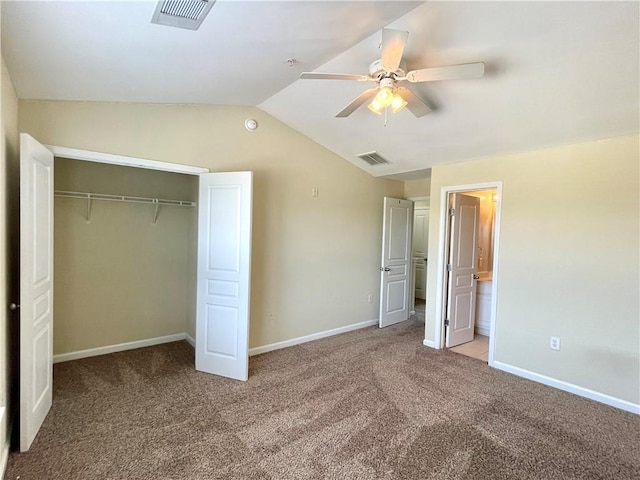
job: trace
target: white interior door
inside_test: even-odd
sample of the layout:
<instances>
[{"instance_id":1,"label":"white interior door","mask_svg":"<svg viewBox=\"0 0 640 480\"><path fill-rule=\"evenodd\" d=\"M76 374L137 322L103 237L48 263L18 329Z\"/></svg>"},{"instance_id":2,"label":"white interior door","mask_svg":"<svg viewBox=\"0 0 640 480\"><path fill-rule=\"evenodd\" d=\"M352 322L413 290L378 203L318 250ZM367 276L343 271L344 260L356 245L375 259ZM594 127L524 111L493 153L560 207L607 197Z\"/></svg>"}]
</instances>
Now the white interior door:
<instances>
[{"instance_id":1,"label":"white interior door","mask_svg":"<svg viewBox=\"0 0 640 480\"><path fill-rule=\"evenodd\" d=\"M197 308L196 317L196 370L246 381L248 377L248 350L252 209L252 172L231 172L227 173L210 173L200 175L198 213Z\"/></svg>"},{"instance_id":2,"label":"white interior door","mask_svg":"<svg viewBox=\"0 0 640 480\"><path fill-rule=\"evenodd\" d=\"M448 290L446 330L446 346L451 347L474 340L474 332L477 276L476 274L477 266L476 257L480 202L479 198L469 196L461 194L453 194L453 208L450 212L451 216L449 261L448 262Z\"/></svg>"},{"instance_id":3,"label":"white interior door","mask_svg":"<svg viewBox=\"0 0 640 480\"><path fill-rule=\"evenodd\" d=\"M413 238L413 257L416 265L415 282L415 298L426 299L426 270L428 242L429 214L429 208L420 207L414 209Z\"/></svg>"},{"instance_id":4,"label":"white interior door","mask_svg":"<svg viewBox=\"0 0 640 480\"><path fill-rule=\"evenodd\" d=\"M380 327L385 327L408 319L409 315L409 297L411 253L411 237L413 213L413 202L406 200L384 197L383 235L381 277L380 314L379 323Z\"/></svg>"},{"instance_id":5,"label":"white interior door","mask_svg":"<svg viewBox=\"0 0 640 480\"><path fill-rule=\"evenodd\" d=\"M25 451L29 449L52 404L53 360L53 244L53 153L27 134L20 134L20 306L20 450Z\"/></svg>"}]
</instances>

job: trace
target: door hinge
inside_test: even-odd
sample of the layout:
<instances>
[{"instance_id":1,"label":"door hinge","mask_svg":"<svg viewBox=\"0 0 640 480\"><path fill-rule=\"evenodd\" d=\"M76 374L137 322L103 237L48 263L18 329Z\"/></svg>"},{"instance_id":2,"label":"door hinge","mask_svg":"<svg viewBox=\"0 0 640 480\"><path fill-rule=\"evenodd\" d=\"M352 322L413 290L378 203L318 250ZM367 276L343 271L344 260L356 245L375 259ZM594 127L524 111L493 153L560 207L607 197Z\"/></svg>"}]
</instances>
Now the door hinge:
<instances>
[{"instance_id":1,"label":"door hinge","mask_svg":"<svg viewBox=\"0 0 640 480\"><path fill-rule=\"evenodd\" d=\"M455 214L455 210L454 208L450 208L449 211L449 215L453 217Z\"/></svg>"},{"instance_id":2,"label":"door hinge","mask_svg":"<svg viewBox=\"0 0 640 480\"><path fill-rule=\"evenodd\" d=\"M448 263L450 264L447 264L447 271L450 272L452 271L452 264Z\"/></svg>"},{"instance_id":3,"label":"door hinge","mask_svg":"<svg viewBox=\"0 0 640 480\"><path fill-rule=\"evenodd\" d=\"M450 322L449 319L445 319L444 325L447 326L449 326Z\"/></svg>"}]
</instances>

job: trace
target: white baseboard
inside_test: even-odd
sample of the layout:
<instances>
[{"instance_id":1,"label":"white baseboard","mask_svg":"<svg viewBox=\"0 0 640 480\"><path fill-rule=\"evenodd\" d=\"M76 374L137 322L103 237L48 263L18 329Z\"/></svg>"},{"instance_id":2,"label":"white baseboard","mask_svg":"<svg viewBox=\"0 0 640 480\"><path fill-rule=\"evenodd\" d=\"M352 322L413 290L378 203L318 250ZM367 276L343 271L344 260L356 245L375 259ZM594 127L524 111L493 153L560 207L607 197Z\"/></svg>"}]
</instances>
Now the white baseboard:
<instances>
[{"instance_id":1,"label":"white baseboard","mask_svg":"<svg viewBox=\"0 0 640 480\"><path fill-rule=\"evenodd\" d=\"M266 345L249 349L249 355L252 356L292 346L304 343L355 330L379 324L378 318L374 320L366 321L317 333L296 338L284 341Z\"/></svg>"},{"instance_id":2,"label":"white baseboard","mask_svg":"<svg viewBox=\"0 0 640 480\"><path fill-rule=\"evenodd\" d=\"M490 327L480 327L476 325L475 332L477 334L485 336L490 336Z\"/></svg>"},{"instance_id":3,"label":"white baseboard","mask_svg":"<svg viewBox=\"0 0 640 480\"><path fill-rule=\"evenodd\" d=\"M123 351L145 347L183 340L187 339L185 333L181 333L137 341L100 347L78 351L55 355L53 357L53 364L57 363L96 356Z\"/></svg>"},{"instance_id":4,"label":"white baseboard","mask_svg":"<svg viewBox=\"0 0 640 480\"><path fill-rule=\"evenodd\" d=\"M640 405L605 394L546 376L517 367L497 361L493 361L493 367L506 372L571 393L633 413L640 415Z\"/></svg>"},{"instance_id":5,"label":"white baseboard","mask_svg":"<svg viewBox=\"0 0 640 480\"><path fill-rule=\"evenodd\" d=\"M57 363L96 356L166 343L183 340L186 340L191 346L195 348L195 339L190 335L186 333L181 333L172 335L119 344L101 347L62 354L54 355L53 359L53 363ZM335 335L379 324L378 319L375 319L329 330L313 334L255 348L249 349L250 356L288 347Z\"/></svg>"},{"instance_id":6,"label":"white baseboard","mask_svg":"<svg viewBox=\"0 0 640 480\"><path fill-rule=\"evenodd\" d=\"M430 348L436 348L435 342L425 339L423 341L423 345Z\"/></svg>"},{"instance_id":7,"label":"white baseboard","mask_svg":"<svg viewBox=\"0 0 640 480\"><path fill-rule=\"evenodd\" d=\"M2 449L0 453L0 478L4 478L6 468L8 461L10 445L9 446L10 441L9 443L8 439L2 447Z\"/></svg>"}]
</instances>

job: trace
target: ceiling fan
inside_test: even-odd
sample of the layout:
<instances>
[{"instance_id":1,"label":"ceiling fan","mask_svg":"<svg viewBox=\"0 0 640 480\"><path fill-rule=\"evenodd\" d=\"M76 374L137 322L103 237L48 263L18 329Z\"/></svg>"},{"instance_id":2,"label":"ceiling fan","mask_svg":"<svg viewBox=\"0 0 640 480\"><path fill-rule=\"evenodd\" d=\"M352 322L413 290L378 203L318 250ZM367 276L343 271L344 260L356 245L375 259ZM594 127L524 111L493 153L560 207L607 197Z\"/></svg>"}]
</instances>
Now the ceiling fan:
<instances>
[{"instance_id":1,"label":"ceiling fan","mask_svg":"<svg viewBox=\"0 0 640 480\"><path fill-rule=\"evenodd\" d=\"M374 82L378 85L366 90L335 116L341 118L348 116L370 99L372 100L368 108L379 115L389 107L395 113L406 106L416 117L421 117L429 113L431 109L428 104L407 86L402 86L403 82L413 83L457 79L479 78L484 75L484 63L480 62L407 71L402 58L409 32L391 29L382 29L381 58L370 65L368 75L323 73L317 72L302 72L299 79L349 80Z\"/></svg>"}]
</instances>

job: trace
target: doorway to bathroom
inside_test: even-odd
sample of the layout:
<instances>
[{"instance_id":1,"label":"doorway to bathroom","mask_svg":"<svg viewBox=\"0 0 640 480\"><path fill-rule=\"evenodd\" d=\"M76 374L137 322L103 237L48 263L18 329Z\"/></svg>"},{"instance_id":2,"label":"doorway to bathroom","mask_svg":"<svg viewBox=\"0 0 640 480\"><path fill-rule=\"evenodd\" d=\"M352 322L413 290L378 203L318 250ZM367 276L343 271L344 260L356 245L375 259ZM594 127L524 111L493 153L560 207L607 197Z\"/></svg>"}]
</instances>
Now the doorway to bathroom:
<instances>
[{"instance_id":1,"label":"doorway to bathroom","mask_svg":"<svg viewBox=\"0 0 640 480\"><path fill-rule=\"evenodd\" d=\"M440 340L440 348L447 348L457 353L476 358L491 364L495 345L494 331L496 298L498 245L501 184L496 183L445 188L442 193L439 262L439 276L436 311L441 322L436 322L436 339Z\"/></svg>"}]
</instances>

